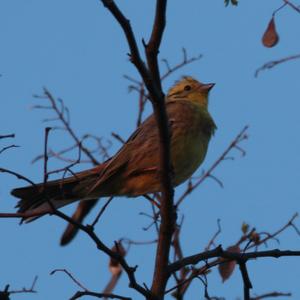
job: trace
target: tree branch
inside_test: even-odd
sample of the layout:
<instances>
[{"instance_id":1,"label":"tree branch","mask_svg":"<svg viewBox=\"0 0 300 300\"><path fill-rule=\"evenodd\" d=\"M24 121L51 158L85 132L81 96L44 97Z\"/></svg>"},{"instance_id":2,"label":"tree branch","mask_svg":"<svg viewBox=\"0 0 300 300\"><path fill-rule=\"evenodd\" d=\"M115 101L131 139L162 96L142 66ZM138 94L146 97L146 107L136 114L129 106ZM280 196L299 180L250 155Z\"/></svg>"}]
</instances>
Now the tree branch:
<instances>
[{"instance_id":1,"label":"tree branch","mask_svg":"<svg viewBox=\"0 0 300 300\"><path fill-rule=\"evenodd\" d=\"M135 273L137 267L130 267L127 263L124 257L117 252L113 251L104 244L98 237L95 233L93 227L89 225L85 226L75 221L71 218L61 212L57 210L53 210L53 214L59 217L72 224L82 231L86 233L93 241L96 245L98 249L106 254L111 258L116 260L122 267L127 274L129 281L129 286L137 291L141 294L147 299L151 299L156 300L153 296L150 291L144 288L136 282Z\"/></svg>"},{"instance_id":2,"label":"tree branch","mask_svg":"<svg viewBox=\"0 0 300 300\"><path fill-rule=\"evenodd\" d=\"M272 292L264 294L257 296L249 298L252 300L259 300L268 298L279 297L285 296L286 297L290 297L293 295L290 293L275 292Z\"/></svg>"},{"instance_id":3,"label":"tree branch","mask_svg":"<svg viewBox=\"0 0 300 300\"><path fill-rule=\"evenodd\" d=\"M170 159L170 137L168 125L168 120L165 106L164 95L161 88L157 58L158 50L161 42L165 24L166 4L167 0L157 0L156 9L156 14L153 26L152 33L149 44L150 50L146 53L148 65L148 69L142 60L137 45L136 40L128 19L123 14L117 6L114 1L101 0L103 4L112 14L118 22L123 30L127 40L130 51L130 56L131 62L135 65L141 76L149 92L159 132L160 175L161 181L162 202L161 207L161 221L158 244L156 255L155 268L151 290L157 296L162 299L164 295L165 288L168 278L166 270L168 262L172 236L174 229L175 212L173 202L172 169Z\"/></svg>"},{"instance_id":4,"label":"tree branch","mask_svg":"<svg viewBox=\"0 0 300 300\"><path fill-rule=\"evenodd\" d=\"M10 138L14 138L15 136L15 134L8 134L6 135L0 135L0 139Z\"/></svg>"},{"instance_id":5,"label":"tree branch","mask_svg":"<svg viewBox=\"0 0 300 300\"><path fill-rule=\"evenodd\" d=\"M250 289L252 289L252 285L249 276L246 264L246 261L242 262L239 263L239 264L244 286L244 300L250 300Z\"/></svg>"},{"instance_id":6,"label":"tree branch","mask_svg":"<svg viewBox=\"0 0 300 300\"><path fill-rule=\"evenodd\" d=\"M94 165L98 165L99 163L87 148L84 147L79 139L76 135L73 130L70 126L70 122L69 118L66 118L64 114L66 108L63 103L62 100L58 99L62 104L62 109L60 110L57 106L55 99L51 93L45 88L44 89L44 94L46 98L50 101L51 105L50 109L53 109L57 115L58 119L63 123L64 127L74 140L78 146L86 155L91 161Z\"/></svg>"},{"instance_id":7,"label":"tree branch","mask_svg":"<svg viewBox=\"0 0 300 300\"><path fill-rule=\"evenodd\" d=\"M69 299L72 300L78 299L84 296L91 296L96 298L105 299L113 299L128 300L132 300L132 298L130 298L114 294L100 293L93 292L89 291L79 291L75 293L76 294Z\"/></svg>"},{"instance_id":8,"label":"tree branch","mask_svg":"<svg viewBox=\"0 0 300 300\"><path fill-rule=\"evenodd\" d=\"M184 258L173 263L168 266L168 272L175 272L188 265L194 265L202 261L212 258L222 258L230 260L235 260L239 263L248 262L246 261L262 257L271 257L278 258L284 256L284 257L289 256L300 256L300 251L295 251L287 250L283 251L278 249L276 249L265 251L260 251L244 253L240 253L227 251L224 251L221 246L219 246L212 250L203 252L190 256Z\"/></svg>"},{"instance_id":9,"label":"tree branch","mask_svg":"<svg viewBox=\"0 0 300 300\"><path fill-rule=\"evenodd\" d=\"M292 8L297 12L300 13L300 8L294 4L287 0L283 0L285 3L286 4L290 6Z\"/></svg>"},{"instance_id":10,"label":"tree branch","mask_svg":"<svg viewBox=\"0 0 300 300\"><path fill-rule=\"evenodd\" d=\"M300 59L300 54L295 54L297 55L293 55L276 60L268 62L263 65L255 71L255 77L258 77L259 73L264 70L273 68L274 67L282 63L284 63L291 60Z\"/></svg>"},{"instance_id":11,"label":"tree branch","mask_svg":"<svg viewBox=\"0 0 300 300\"><path fill-rule=\"evenodd\" d=\"M166 12L167 0L157 0L156 5L156 9L154 23L153 23L151 36L148 43L145 47L147 60L147 64L151 74L152 74L155 83L156 83L160 90L162 90L161 83L160 75L157 57L159 52L159 48L161 43L164 30L166 23Z\"/></svg>"}]
</instances>

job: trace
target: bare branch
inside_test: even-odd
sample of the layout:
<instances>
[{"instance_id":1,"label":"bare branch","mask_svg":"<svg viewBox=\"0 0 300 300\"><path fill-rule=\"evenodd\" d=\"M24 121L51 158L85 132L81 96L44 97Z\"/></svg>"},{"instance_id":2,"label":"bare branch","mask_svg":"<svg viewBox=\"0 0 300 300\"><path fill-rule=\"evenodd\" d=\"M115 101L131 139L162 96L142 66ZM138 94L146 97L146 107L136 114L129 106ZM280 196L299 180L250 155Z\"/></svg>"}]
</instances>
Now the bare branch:
<instances>
[{"instance_id":1,"label":"bare branch","mask_svg":"<svg viewBox=\"0 0 300 300\"><path fill-rule=\"evenodd\" d=\"M9 292L9 285L7 285L4 291L5 292L9 295L11 294L15 294L30 293L37 293L36 289L35 291L35 286L38 278L39 277L35 276L31 285L29 288L24 287L24 288L17 290L10 290ZM1 292L0 294L0 299L1 297Z\"/></svg>"},{"instance_id":2,"label":"bare branch","mask_svg":"<svg viewBox=\"0 0 300 300\"><path fill-rule=\"evenodd\" d=\"M285 3L286 4L290 6L292 8L297 12L300 13L300 8L294 4L287 0L283 0Z\"/></svg>"},{"instance_id":3,"label":"bare branch","mask_svg":"<svg viewBox=\"0 0 300 300\"><path fill-rule=\"evenodd\" d=\"M44 96L41 98L45 98L49 100L52 108L57 115L57 118L61 121L64 126L66 130L74 140L79 147L80 144L81 149L91 161L94 165L98 165L99 163L87 148L84 147L80 142L80 140L76 135L73 130L70 126L70 122L68 113L66 117L64 112L68 112L68 109L64 106L62 100L58 99L61 105L61 109L59 109L53 96L45 87L44 89Z\"/></svg>"},{"instance_id":4,"label":"bare branch","mask_svg":"<svg viewBox=\"0 0 300 300\"><path fill-rule=\"evenodd\" d=\"M268 298L279 297L283 297L283 296L287 297L291 297L293 295L290 293L275 292L271 292L269 293L263 294L255 297L251 297L250 300L259 300Z\"/></svg>"},{"instance_id":5,"label":"bare branch","mask_svg":"<svg viewBox=\"0 0 300 300\"><path fill-rule=\"evenodd\" d=\"M1 154L5 151L12 148L17 148L21 146L15 145L9 145L11 146L7 146L3 148L0 150L0 154Z\"/></svg>"},{"instance_id":6,"label":"bare branch","mask_svg":"<svg viewBox=\"0 0 300 300\"><path fill-rule=\"evenodd\" d=\"M274 67L282 63L284 63L288 61L298 59L300 58L300 54L295 54L297 55L293 55L276 60L268 62L263 65L255 71L255 77L258 77L259 73L264 70L273 68Z\"/></svg>"},{"instance_id":7,"label":"bare branch","mask_svg":"<svg viewBox=\"0 0 300 300\"><path fill-rule=\"evenodd\" d=\"M203 57L202 53L197 56L192 57L188 58L187 53L185 48L182 48L183 56L183 58L181 62L172 67L169 65L168 60L164 59L163 60L167 68L167 70L161 77L162 82L165 79L170 75L176 71L187 65L199 60Z\"/></svg>"},{"instance_id":8,"label":"bare branch","mask_svg":"<svg viewBox=\"0 0 300 300\"><path fill-rule=\"evenodd\" d=\"M247 262L247 260L255 259L263 257L272 257L277 258L285 256L300 256L300 251L282 250L277 249L265 251L249 252L245 253L241 253L226 251L223 250L221 246L219 246L212 250L206 251L195 255L189 256L170 264L168 268L170 272L174 272L185 266L190 265L194 265L200 262L211 258L218 257L224 258L230 260L235 260L239 263Z\"/></svg>"},{"instance_id":9,"label":"bare branch","mask_svg":"<svg viewBox=\"0 0 300 300\"><path fill-rule=\"evenodd\" d=\"M72 224L82 231L86 233L92 240L96 245L98 249L106 254L111 258L117 261L122 267L127 274L130 283L129 286L147 298L147 299L156 300L156 298L147 290L137 283L135 276L135 272L137 267L130 267L127 263L124 257L117 252L113 251L104 244L94 232L93 227L87 225L85 226L77 222L71 218L59 211L53 208L53 214Z\"/></svg>"},{"instance_id":10,"label":"bare branch","mask_svg":"<svg viewBox=\"0 0 300 300\"><path fill-rule=\"evenodd\" d=\"M165 27L166 23L166 12L167 0L156 0L156 7L155 18L153 23L151 36L145 50L146 50L147 64L154 81L160 90L162 90L158 61L157 58Z\"/></svg>"},{"instance_id":11,"label":"bare branch","mask_svg":"<svg viewBox=\"0 0 300 300\"><path fill-rule=\"evenodd\" d=\"M292 217L283 227L276 231L274 233L269 235L265 238L259 241L258 245L262 244L271 239L272 239L277 236L284 231L289 227L293 227L298 235L300 236L300 234L299 229L295 226L294 221L298 216L298 213L295 213ZM251 248L250 246L249 248Z\"/></svg>"},{"instance_id":12,"label":"bare branch","mask_svg":"<svg viewBox=\"0 0 300 300\"><path fill-rule=\"evenodd\" d=\"M48 141L49 133L51 129L50 127L46 127L45 129L45 133L44 150L44 178L43 182L44 186L46 185L48 178L49 175L48 174L47 168L48 160L48 150L47 152L48 146Z\"/></svg>"},{"instance_id":13,"label":"bare branch","mask_svg":"<svg viewBox=\"0 0 300 300\"><path fill-rule=\"evenodd\" d=\"M122 144L125 144L126 141L118 134L114 132L112 132L111 135L118 141Z\"/></svg>"},{"instance_id":14,"label":"bare branch","mask_svg":"<svg viewBox=\"0 0 300 300\"><path fill-rule=\"evenodd\" d=\"M55 269L49 273L51 274L49 275L53 275L58 272L62 272L66 274L75 284L85 291L88 291L88 289L79 281L67 270L65 269Z\"/></svg>"},{"instance_id":15,"label":"bare branch","mask_svg":"<svg viewBox=\"0 0 300 300\"><path fill-rule=\"evenodd\" d=\"M219 220L218 218L217 222L217 226L218 228L216 232L211 239L205 249L205 251L209 250L212 245L214 245L215 241L215 240L217 237L221 232L220 218Z\"/></svg>"},{"instance_id":16,"label":"bare branch","mask_svg":"<svg viewBox=\"0 0 300 300\"><path fill-rule=\"evenodd\" d=\"M0 135L0 139L10 138L14 138L15 136L15 134L8 134L6 135Z\"/></svg>"},{"instance_id":17,"label":"bare branch","mask_svg":"<svg viewBox=\"0 0 300 300\"><path fill-rule=\"evenodd\" d=\"M93 228L96 225L103 214L108 206L114 198L113 196L109 198L105 204L101 209L99 213L97 215L95 219L90 226Z\"/></svg>"},{"instance_id":18,"label":"bare branch","mask_svg":"<svg viewBox=\"0 0 300 300\"><path fill-rule=\"evenodd\" d=\"M91 139L95 141L97 146L93 149L88 149L89 152L93 154L98 153L101 155L103 160L109 159L109 155L108 150L111 145L111 141L107 140L107 145L103 144L102 140L103 139L96 136L88 134L86 134L81 138L80 143L81 146L87 139ZM65 154L70 152L80 146L76 143L71 146L65 148L59 151L54 151L53 149L49 149L48 152L48 156L49 158L54 157L62 161L64 161L69 163L73 163L78 160L76 160L62 156ZM44 158L44 154L42 154L36 157L32 160L32 164L39 160ZM81 158L80 162L83 163L91 163L91 160L82 160Z\"/></svg>"},{"instance_id":19,"label":"bare branch","mask_svg":"<svg viewBox=\"0 0 300 300\"><path fill-rule=\"evenodd\" d=\"M70 169L81 162L81 149L82 149L79 144L78 147L78 158L75 160L70 162L70 164L62 168L46 172L48 176L52 174L59 173L63 172L63 179L64 179L67 172L69 172L74 176L76 176L72 170ZM48 158L48 152L44 153L46 154ZM46 150L47 152L47 149Z\"/></svg>"},{"instance_id":20,"label":"bare branch","mask_svg":"<svg viewBox=\"0 0 300 300\"><path fill-rule=\"evenodd\" d=\"M130 300L132 300L132 298L130 298L114 294L99 293L88 291L78 291L74 296L69 299L72 300L78 299L84 296L91 296L97 298L104 299L102 298L111 299Z\"/></svg>"},{"instance_id":21,"label":"bare branch","mask_svg":"<svg viewBox=\"0 0 300 300\"><path fill-rule=\"evenodd\" d=\"M130 58L132 62L136 67L140 74L149 92L153 107L159 131L160 170L161 182L161 190L163 197L161 208L161 221L159 238L156 256L155 268L151 290L156 295L162 298L167 281L166 267L168 263L169 253L171 244L171 240L174 229L175 212L173 202L172 170L170 158L170 137L168 125L168 120L164 100L164 95L162 91L157 60L157 56L165 25L166 4L167 0L157 0L156 5L156 12L151 35L150 40L146 48L146 53L149 70L142 60L137 46L135 37L128 19L123 14L117 6L114 1L102 0L103 4L112 14L118 22L123 30L127 40L130 51Z\"/></svg>"},{"instance_id":22,"label":"bare branch","mask_svg":"<svg viewBox=\"0 0 300 300\"><path fill-rule=\"evenodd\" d=\"M3 173L7 173L12 175L16 177L21 180L23 180L32 185L35 186L35 183L26 177L18 173L5 168L0 168L0 174L1 172Z\"/></svg>"},{"instance_id":23,"label":"bare branch","mask_svg":"<svg viewBox=\"0 0 300 300\"><path fill-rule=\"evenodd\" d=\"M126 238L122 238L121 241L126 244L128 244L129 248L132 245L139 245L137 246L144 245L148 245L157 243L157 242L156 238L155 240L147 241L136 241Z\"/></svg>"},{"instance_id":24,"label":"bare branch","mask_svg":"<svg viewBox=\"0 0 300 300\"><path fill-rule=\"evenodd\" d=\"M117 261L122 267L127 274L130 283L129 286L150 300L158 300L151 292L143 287L137 283L135 276L135 272L137 267L130 267L126 261L124 257L117 252L112 250L104 244L94 232L93 228L89 225L85 226L78 222L56 209L55 209L53 205L51 206L52 214L57 216L78 228L80 230L86 233L91 239L95 244L98 249L106 254L111 258ZM26 218L34 216L38 216L41 214L33 213L0 213L0 218ZM50 206L51 204L50 200L49 202Z\"/></svg>"},{"instance_id":25,"label":"bare branch","mask_svg":"<svg viewBox=\"0 0 300 300\"><path fill-rule=\"evenodd\" d=\"M240 262L239 264L244 286L244 300L250 300L250 289L252 289L252 284L249 277L248 271L246 265L246 261L244 262Z\"/></svg>"}]
</instances>

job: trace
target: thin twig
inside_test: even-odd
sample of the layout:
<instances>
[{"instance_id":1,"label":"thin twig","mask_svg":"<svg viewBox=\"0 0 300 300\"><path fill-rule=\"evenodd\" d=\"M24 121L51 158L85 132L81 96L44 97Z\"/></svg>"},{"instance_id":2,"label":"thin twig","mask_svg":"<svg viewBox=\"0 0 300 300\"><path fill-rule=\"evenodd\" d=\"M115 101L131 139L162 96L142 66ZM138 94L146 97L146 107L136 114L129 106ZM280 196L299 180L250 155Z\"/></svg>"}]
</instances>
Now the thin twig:
<instances>
[{"instance_id":1,"label":"thin twig","mask_svg":"<svg viewBox=\"0 0 300 300\"><path fill-rule=\"evenodd\" d=\"M275 17L276 14L285 7L287 6L287 3L283 3L282 5L273 11L272 16L273 17Z\"/></svg>"},{"instance_id":2,"label":"thin twig","mask_svg":"<svg viewBox=\"0 0 300 300\"><path fill-rule=\"evenodd\" d=\"M157 86L160 91L162 90L160 74L158 62L157 58L162 40L163 35L166 24L166 12L167 0L157 0L156 2L155 17L153 22L151 35L149 41L145 47L147 62L148 67L153 80Z\"/></svg>"},{"instance_id":3,"label":"thin twig","mask_svg":"<svg viewBox=\"0 0 300 300\"><path fill-rule=\"evenodd\" d=\"M288 61L298 59L300 58L300 54L295 54L297 55L293 55L276 60L268 62L263 65L255 71L255 77L258 77L259 73L264 70L273 68L274 67L282 63L284 63Z\"/></svg>"},{"instance_id":4,"label":"thin twig","mask_svg":"<svg viewBox=\"0 0 300 300\"><path fill-rule=\"evenodd\" d=\"M285 3L286 4L293 8L293 9L299 13L300 13L300 8L289 1L287 0L283 0Z\"/></svg>"},{"instance_id":5,"label":"thin twig","mask_svg":"<svg viewBox=\"0 0 300 300\"><path fill-rule=\"evenodd\" d=\"M89 149L88 151L93 154L99 152L101 156L102 154L103 160L110 158L109 157L109 155L108 150L111 145L111 141L107 141L108 145L104 145L102 142L102 138L100 138L96 136L88 134L85 134L80 141L81 144L85 142L88 139L92 139L97 142L97 146L93 149ZM78 148L78 144L76 143L73 145L65 148L57 152L52 149L48 149L48 154L49 158L54 157L60 160L70 163L74 163L76 160L65 157L61 155L68 153L77 148ZM44 158L44 154L43 154L36 156L32 161L33 164L39 160ZM83 163L91 163L91 159L82 160L81 158L80 162Z\"/></svg>"},{"instance_id":6,"label":"thin twig","mask_svg":"<svg viewBox=\"0 0 300 300\"><path fill-rule=\"evenodd\" d=\"M209 250L212 245L214 245L215 241L215 240L217 237L221 232L220 219L217 219L217 225L218 229L217 230L209 242L205 249L205 251Z\"/></svg>"},{"instance_id":7,"label":"thin twig","mask_svg":"<svg viewBox=\"0 0 300 300\"><path fill-rule=\"evenodd\" d=\"M73 274L66 269L55 269L49 273L51 274L49 275L54 275L55 273L60 272L64 273L78 286L85 291L89 291L88 290L85 286L84 287L82 283L73 276Z\"/></svg>"},{"instance_id":8,"label":"thin twig","mask_svg":"<svg viewBox=\"0 0 300 300\"><path fill-rule=\"evenodd\" d=\"M279 297L290 297L293 295L290 293L275 292L271 292L269 293L263 294L258 296L252 297L251 296L250 300L259 300L268 298Z\"/></svg>"},{"instance_id":9,"label":"thin twig","mask_svg":"<svg viewBox=\"0 0 300 300\"><path fill-rule=\"evenodd\" d=\"M118 141L122 144L125 144L126 142L120 135L114 132L112 132L111 135Z\"/></svg>"},{"instance_id":10,"label":"thin twig","mask_svg":"<svg viewBox=\"0 0 300 300\"><path fill-rule=\"evenodd\" d=\"M262 244L263 244L267 241L271 239L272 239L277 236L289 227L293 227L298 235L300 235L299 229L293 224L294 220L298 217L298 213L295 213L287 223L281 228L276 231L272 234L270 234L265 238L259 241L256 245L256 246ZM253 247L255 246L253 245L248 248L249 249Z\"/></svg>"},{"instance_id":11,"label":"thin twig","mask_svg":"<svg viewBox=\"0 0 300 300\"><path fill-rule=\"evenodd\" d=\"M204 55L200 54L197 56L192 57L188 58L187 53L185 48L182 48L183 56L183 58L181 62L172 67L170 67L167 60L165 59L162 61L166 64L167 68L167 70L161 77L162 82L164 80L173 73L178 70L182 68L182 67L192 63L201 59L203 56Z\"/></svg>"},{"instance_id":12,"label":"thin twig","mask_svg":"<svg viewBox=\"0 0 300 300\"><path fill-rule=\"evenodd\" d=\"M127 246L136 245L149 245L157 243L157 239L149 241L136 241L126 238L121 238L120 241L124 242L124 243L129 245Z\"/></svg>"},{"instance_id":13,"label":"thin twig","mask_svg":"<svg viewBox=\"0 0 300 300\"><path fill-rule=\"evenodd\" d=\"M44 173L43 180L44 190L48 179L48 173L47 169L48 159L48 141L49 133L52 128L50 127L46 127L45 129L45 133L44 150Z\"/></svg>"},{"instance_id":14,"label":"thin twig","mask_svg":"<svg viewBox=\"0 0 300 300\"><path fill-rule=\"evenodd\" d=\"M95 158L90 152L90 151L81 144L79 139L74 132L69 123L69 118L64 116L64 112L66 109L63 105L63 109L62 110L58 110L60 109L58 108L55 100L51 93L45 88L44 89L44 93L46 98L50 101L52 108L55 112L57 115L59 120L63 123L64 127L77 144L78 145L80 145L81 149L91 161L94 165L98 165L99 163ZM60 100L62 105L62 100Z\"/></svg>"},{"instance_id":15,"label":"thin twig","mask_svg":"<svg viewBox=\"0 0 300 300\"><path fill-rule=\"evenodd\" d=\"M0 168L0 172L5 173L11 174L12 175L16 177L21 180L23 180L32 185L35 186L35 183L26 177L18 173L5 168Z\"/></svg>"},{"instance_id":16,"label":"thin twig","mask_svg":"<svg viewBox=\"0 0 300 300\"><path fill-rule=\"evenodd\" d=\"M35 291L35 286L38 279L38 276L35 276L31 285L31 287L27 288L25 287L19 290L12 290L8 291L9 294L13 294L30 293L37 293L36 289Z\"/></svg>"},{"instance_id":17,"label":"thin twig","mask_svg":"<svg viewBox=\"0 0 300 300\"><path fill-rule=\"evenodd\" d=\"M101 209L97 215L95 219L90 226L93 228L96 226L94 225L96 225L103 214L108 206L110 204L114 197L112 196L110 197L109 198L105 204Z\"/></svg>"},{"instance_id":18,"label":"thin twig","mask_svg":"<svg viewBox=\"0 0 300 300\"><path fill-rule=\"evenodd\" d=\"M9 145L11 146L7 146L3 148L0 150L0 154L1 154L5 151L12 148L17 148L21 146L15 145Z\"/></svg>"},{"instance_id":19,"label":"thin twig","mask_svg":"<svg viewBox=\"0 0 300 300\"><path fill-rule=\"evenodd\" d=\"M0 135L0 139L10 138L14 138L15 136L15 134L8 134L6 135Z\"/></svg>"},{"instance_id":20,"label":"thin twig","mask_svg":"<svg viewBox=\"0 0 300 300\"><path fill-rule=\"evenodd\" d=\"M300 256L300 251L282 250L276 249L265 251L259 251L243 253L233 252L223 250L221 246L218 246L217 248L190 256L189 256L170 264L168 268L170 272L174 272L185 266L190 265L194 265L202 261L216 257L223 258L230 260L234 260L238 263L243 263L249 260L255 259L263 257L272 257L276 258L290 256Z\"/></svg>"},{"instance_id":21,"label":"thin twig","mask_svg":"<svg viewBox=\"0 0 300 300\"><path fill-rule=\"evenodd\" d=\"M71 174L76 176L72 170L70 169L81 162L81 151L82 149L79 144L78 146L78 158L70 163L70 164L62 168L53 170L52 171L48 171L47 173L48 177L49 175L59 173L64 172L63 178L63 180L66 174L68 170ZM47 156L48 158L48 155Z\"/></svg>"},{"instance_id":22,"label":"thin twig","mask_svg":"<svg viewBox=\"0 0 300 300\"><path fill-rule=\"evenodd\" d=\"M97 298L104 299L102 298L111 299L128 300L132 300L132 298L122 296L114 294L99 293L88 291L79 291L75 293L76 294L69 299L72 300L78 299L84 296L91 296Z\"/></svg>"},{"instance_id":23,"label":"thin twig","mask_svg":"<svg viewBox=\"0 0 300 300\"><path fill-rule=\"evenodd\" d=\"M96 245L98 249L106 254L111 258L117 261L122 267L127 274L130 284L129 286L147 298L147 299L156 300L153 296L150 291L147 290L137 283L135 276L136 267L130 267L127 263L124 257L117 252L113 251L104 244L94 232L93 227L87 225L85 226L77 222L68 216L58 210L53 209L53 214L70 223L77 227L80 230L86 233Z\"/></svg>"}]
</instances>

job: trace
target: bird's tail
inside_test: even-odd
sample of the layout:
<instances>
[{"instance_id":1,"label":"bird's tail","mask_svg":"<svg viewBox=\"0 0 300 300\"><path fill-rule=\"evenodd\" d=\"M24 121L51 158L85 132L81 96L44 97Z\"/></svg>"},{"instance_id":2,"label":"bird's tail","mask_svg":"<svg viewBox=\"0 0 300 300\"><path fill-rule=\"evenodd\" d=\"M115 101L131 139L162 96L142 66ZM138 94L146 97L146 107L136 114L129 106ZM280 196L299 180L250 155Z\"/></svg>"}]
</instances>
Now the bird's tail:
<instances>
[{"instance_id":1,"label":"bird's tail","mask_svg":"<svg viewBox=\"0 0 300 300\"><path fill-rule=\"evenodd\" d=\"M11 191L11 194L16 197L21 199L16 206L19 212L24 214L23 220L30 222L45 214L53 212L53 208L57 209L80 199L83 200L95 199L88 192L88 187L92 185L99 177L99 167L86 171L74 174L74 176L67 178L29 186L15 189Z\"/></svg>"}]
</instances>

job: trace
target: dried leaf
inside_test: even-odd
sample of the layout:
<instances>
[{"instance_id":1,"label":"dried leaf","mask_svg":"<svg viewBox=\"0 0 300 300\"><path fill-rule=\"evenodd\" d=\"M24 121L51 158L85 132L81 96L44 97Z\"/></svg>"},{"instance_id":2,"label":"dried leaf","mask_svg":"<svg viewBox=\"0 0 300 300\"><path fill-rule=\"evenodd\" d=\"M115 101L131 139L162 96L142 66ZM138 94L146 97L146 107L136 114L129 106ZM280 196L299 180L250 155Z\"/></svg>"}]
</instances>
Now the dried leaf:
<instances>
[{"instance_id":1,"label":"dried leaf","mask_svg":"<svg viewBox=\"0 0 300 300\"><path fill-rule=\"evenodd\" d=\"M112 275L117 275L121 273L122 271L121 265L119 263L116 259L110 258L109 265L110 273L111 271ZM126 251L123 246L121 242L122 241L117 241L119 242L116 242L114 246L113 246L111 250L115 252L117 252L123 257L125 257L126 253Z\"/></svg>"},{"instance_id":2,"label":"dried leaf","mask_svg":"<svg viewBox=\"0 0 300 300\"><path fill-rule=\"evenodd\" d=\"M251 234L250 238L253 242L255 245L259 245L260 241L260 235L256 232L255 231Z\"/></svg>"},{"instance_id":3,"label":"dried leaf","mask_svg":"<svg viewBox=\"0 0 300 300\"><path fill-rule=\"evenodd\" d=\"M276 28L274 16L272 16L272 17L262 38L262 42L264 46L270 48L270 47L274 47L278 42L279 40L279 36L276 30Z\"/></svg>"},{"instance_id":4,"label":"dried leaf","mask_svg":"<svg viewBox=\"0 0 300 300\"><path fill-rule=\"evenodd\" d=\"M232 260L234 261L226 261L220 264L219 263L218 269L223 282L225 282L232 274L234 270L236 265L236 261ZM231 252L240 253L240 247L236 245L235 245L227 248L226 250ZM226 259L221 259L221 261L224 261Z\"/></svg>"},{"instance_id":5,"label":"dried leaf","mask_svg":"<svg viewBox=\"0 0 300 300\"><path fill-rule=\"evenodd\" d=\"M244 235L246 235L249 230L249 224L248 224L244 222L243 223L241 229Z\"/></svg>"}]
</instances>

